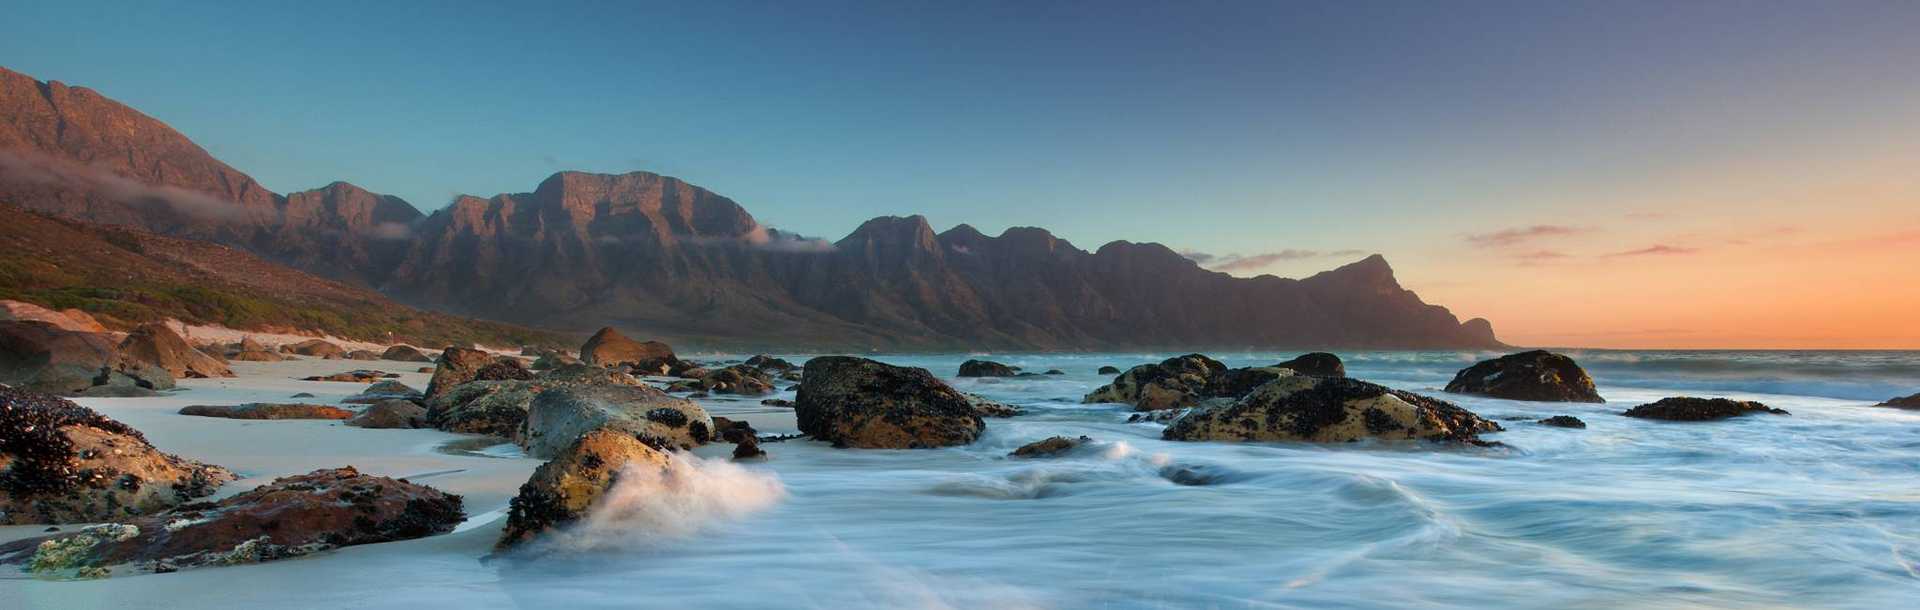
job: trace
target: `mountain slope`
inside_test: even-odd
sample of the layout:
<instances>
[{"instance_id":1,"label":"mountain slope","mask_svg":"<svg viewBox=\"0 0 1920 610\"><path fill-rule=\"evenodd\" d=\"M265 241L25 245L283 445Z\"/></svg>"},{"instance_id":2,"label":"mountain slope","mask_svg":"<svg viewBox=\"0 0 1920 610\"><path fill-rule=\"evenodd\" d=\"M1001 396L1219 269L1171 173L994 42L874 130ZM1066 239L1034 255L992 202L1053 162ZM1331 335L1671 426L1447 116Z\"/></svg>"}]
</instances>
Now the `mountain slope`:
<instances>
[{"instance_id":1,"label":"mountain slope","mask_svg":"<svg viewBox=\"0 0 1920 610\"><path fill-rule=\"evenodd\" d=\"M271 332L319 331L344 338L385 343L403 342L430 347L479 343L502 346L562 343L558 335L499 323L479 321L405 307L371 291L312 276L235 249L201 241L164 237L128 228L63 220L0 203L0 299L25 301L56 309L74 307L93 313L104 322L124 330L139 323L171 318L198 324L218 324L238 329Z\"/></svg>"}]
</instances>

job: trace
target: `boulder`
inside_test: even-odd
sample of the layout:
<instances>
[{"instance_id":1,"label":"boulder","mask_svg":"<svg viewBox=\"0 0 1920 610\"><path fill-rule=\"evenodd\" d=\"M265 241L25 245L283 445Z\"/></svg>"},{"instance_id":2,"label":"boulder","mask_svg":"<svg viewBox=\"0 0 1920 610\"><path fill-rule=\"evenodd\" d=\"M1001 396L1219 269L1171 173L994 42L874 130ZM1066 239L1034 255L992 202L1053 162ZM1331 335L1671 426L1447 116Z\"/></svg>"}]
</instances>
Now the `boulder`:
<instances>
[{"instance_id":1,"label":"boulder","mask_svg":"<svg viewBox=\"0 0 1920 610\"><path fill-rule=\"evenodd\" d=\"M398 374L375 370L358 369L350 371L320 376L310 376L302 379L308 381L344 382L359 383L369 383L384 379L397 378Z\"/></svg>"},{"instance_id":2,"label":"boulder","mask_svg":"<svg viewBox=\"0 0 1920 610\"><path fill-rule=\"evenodd\" d=\"M610 327L603 327L582 345L579 358L582 362L590 365L611 367L630 366L647 375L670 375L693 366L676 357L671 347L658 341L637 342L627 337Z\"/></svg>"},{"instance_id":3,"label":"boulder","mask_svg":"<svg viewBox=\"0 0 1920 610\"><path fill-rule=\"evenodd\" d=\"M344 420L354 417L355 412L334 406L302 403L247 403L238 405L192 405L181 408L178 413L182 415L252 420L277 420L300 419Z\"/></svg>"},{"instance_id":4,"label":"boulder","mask_svg":"<svg viewBox=\"0 0 1920 610\"><path fill-rule=\"evenodd\" d=\"M1200 354L1189 354L1153 364L1136 366L1116 377L1112 383L1099 388L1082 399L1088 403L1119 403L1131 405L1137 410L1144 411L1195 406L1210 399L1237 398L1266 383L1282 377L1295 375L1294 370L1272 367L1229 369L1224 364Z\"/></svg>"},{"instance_id":5,"label":"boulder","mask_svg":"<svg viewBox=\"0 0 1920 610\"><path fill-rule=\"evenodd\" d=\"M24 390L66 395L107 396L144 396L174 387L174 378L166 369L126 357L108 335L64 330L51 324L32 321L0 321L0 382Z\"/></svg>"},{"instance_id":6,"label":"boulder","mask_svg":"<svg viewBox=\"0 0 1920 610\"><path fill-rule=\"evenodd\" d=\"M545 532L569 526L586 517L588 511L612 486L622 470L629 468L664 468L671 458L666 452L619 430L592 430L578 437L553 455L551 460L537 468L510 503L507 522L497 547L507 549L529 542Z\"/></svg>"},{"instance_id":7,"label":"boulder","mask_svg":"<svg viewBox=\"0 0 1920 610\"><path fill-rule=\"evenodd\" d=\"M1063 375L1067 374L1063 371L1058 369L1050 369L1043 372L1042 375Z\"/></svg>"},{"instance_id":8,"label":"boulder","mask_svg":"<svg viewBox=\"0 0 1920 610\"><path fill-rule=\"evenodd\" d=\"M432 427L449 432L487 435L516 441L520 440L526 422L528 409L534 397L546 389L545 384L532 381L479 381L462 384L428 401L426 418Z\"/></svg>"},{"instance_id":9,"label":"boulder","mask_svg":"<svg viewBox=\"0 0 1920 610\"><path fill-rule=\"evenodd\" d=\"M783 372L792 370L796 368L794 364L786 360L762 354L753 356L746 360L744 364L766 371L772 371Z\"/></svg>"},{"instance_id":10,"label":"boulder","mask_svg":"<svg viewBox=\"0 0 1920 610\"><path fill-rule=\"evenodd\" d=\"M737 365L711 371L699 379L699 388L707 392L753 396L773 393L772 378L760 369L745 365Z\"/></svg>"},{"instance_id":11,"label":"boulder","mask_svg":"<svg viewBox=\"0 0 1920 610\"><path fill-rule=\"evenodd\" d=\"M1916 394L1904 397L1890 399L1875 406L1907 409L1920 409L1920 392Z\"/></svg>"},{"instance_id":12,"label":"boulder","mask_svg":"<svg viewBox=\"0 0 1920 610\"><path fill-rule=\"evenodd\" d=\"M151 323L141 325L129 334L119 347L124 356L133 360L164 369L177 378L233 377L234 373L221 361L205 354L190 345L169 327L163 324Z\"/></svg>"},{"instance_id":13,"label":"boulder","mask_svg":"<svg viewBox=\"0 0 1920 610\"><path fill-rule=\"evenodd\" d=\"M381 354L368 350L351 350L345 355L345 359L366 361L379 360Z\"/></svg>"},{"instance_id":14,"label":"boulder","mask_svg":"<svg viewBox=\"0 0 1920 610\"><path fill-rule=\"evenodd\" d=\"M1755 401L1739 401L1722 398L1668 397L1652 403L1640 405L1627 410L1621 414L1628 417L1676 421L1709 421L1754 414L1790 415L1787 411L1771 407Z\"/></svg>"},{"instance_id":15,"label":"boulder","mask_svg":"<svg viewBox=\"0 0 1920 610\"><path fill-rule=\"evenodd\" d=\"M1119 375L1122 371L1116 367L1108 365L1106 366L1102 366L1097 370L1097 374L1106 375Z\"/></svg>"},{"instance_id":16,"label":"boulder","mask_svg":"<svg viewBox=\"0 0 1920 610\"><path fill-rule=\"evenodd\" d=\"M867 448L929 448L969 444L978 438L985 426L972 401L924 369L894 366L863 358L830 355L808 360L794 406L799 430L838 447Z\"/></svg>"},{"instance_id":17,"label":"boulder","mask_svg":"<svg viewBox=\"0 0 1920 610\"><path fill-rule=\"evenodd\" d=\"M235 476L224 468L198 463L158 451L137 430L60 397L0 386L0 525L101 522L126 519L157 512L210 494Z\"/></svg>"},{"instance_id":18,"label":"boulder","mask_svg":"<svg viewBox=\"0 0 1920 610\"><path fill-rule=\"evenodd\" d=\"M106 333L107 329L88 313L74 308L56 311L34 304L11 300L0 300L0 321L35 321L50 324L62 330L73 332L96 333Z\"/></svg>"},{"instance_id":19,"label":"boulder","mask_svg":"<svg viewBox=\"0 0 1920 610\"><path fill-rule=\"evenodd\" d=\"M1513 400L1548 402L1578 402L1601 403L1606 402L1597 392L1592 378L1570 357L1541 350L1535 350L1483 361L1460 371L1445 388L1446 392L1480 395Z\"/></svg>"},{"instance_id":20,"label":"boulder","mask_svg":"<svg viewBox=\"0 0 1920 610\"><path fill-rule=\"evenodd\" d=\"M958 377L1014 377L1018 372L1016 368L1000 363L991 361L970 359L961 364L958 371Z\"/></svg>"},{"instance_id":21,"label":"boulder","mask_svg":"<svg viewBox=\"0 0 1920 610\"><path fill-rule=\"evenodd\" d=\"M1537 420L1536 423L1548 426L1556 427L1582 429L1586 428L1587 424L1583 421L1573 416L1560 415Z\"/></svg>"},{"instance_id":22,"label":"boulder","mask_svg":"<svg viewBox=\"0 0 1920 610\"><path fill-rule=\"evenodd\" d=\"M338 345L321 339L308 340L280 346L280 350L284 353L327 359L341 359L347 357L347 351Z\"/></svg>"},{"instance_id":23,"label":"boulder","mask_svg":"<svg viewBox=\"0 0 1920 610\"><path fill-rule=\"evenodd\" d=\"M1076 439L1072 439L1062 436L1055 436L1039 441L1033 442L1018 448L1009 454L1010 457L1027 458L1055 457L1066 453L1086 443L1091 442L1090 438L1086 436L1081 436Z\"/></svg>"},{"instance_id":24,"label":"boulder","mask_svg":"<svg viewBox=\"0 0 1920 610\"><path fill-rule=\"evenodd\" d=\"M235 347L236 351L274 351L273 349L249 336L243 338Z\"/></svg>"},{"instance_id":25,"label":"boulder","mask_svg":"<svg viewBox=\"0 0 1920 610\"><path fill-rule=\"evenodd\" d=\"M379 429L407 429L428 427L425 408L414 402L407 400L387 400L374 404L355 417L347 420L347 425L357 427Z\"/></svg>"},{"instance_id":26,"label":"boulder","mask_svg":"<svg viewBox=\"0 0 1920 610\"><path fill-rule=\"evenodd\" d=\"M549 370L563 367L584 364L579 359L567 354L559 352L549 352L539 356L530 367L534 370Z\"/></svg>"},{"instance_id":27,"label":"boulder","mask_svg":"<svg viewBox=\"0 0 1920 610\"><path fill-rule=\"evenodd\" d=\"M1302 375L1332 377L1346 377L1346 372L1343 362L1337 355L1323 352L1313 352L1302 355L1290 360L1273 365L1274 368L1283 368L1293 370Z\"/></svg>"},{"instance_id":28,"label":"boulder","mask_svg":"<svg viewBox=\"0 0 1920 610\"><path fill-rule=\"evenodd\" d=\"M0 545L0 564L22 564L27 572L55 576L105 577L116 573L170 572L190 568L244 564L296 557L339 547L412 539L450 531L464 519L461 497L393 478L365 475L348 466L284 478L218 502L200 502L121 523L94 526L73 532Z\"/></svg>"},{"instance_id":29,"label":"boulder","mask_svg":"<svg viewBox=\"0 0 1920 610\"><path fill-rule=\"evenodd\" d=\"M534 397L528 408L523 445L531 456L545 458L556 456L581 435L594 430L614 430L636 437L662 450L689 449L707 443L712 437L713 424L707 413L694 402L670 396L651 386L593 384L564 386L547 389Z\"/></svg>"},{"instance_id":30,"label":"boulder","mask_svg":"<svg viewBox=\"0 0 1920 610\"><path fill-rule=\"evenodd\" d=\"M1290 375L1264 385L1229 405L1196 409L1173 421L1163 432L1163 439L1178 441L1233 441L1274 442L1278 441L1349 442L1364 439L1445 441L1479 443L1478 434L1501 430L1499 425L1450 403L1349 378Z\"/></svg>"},{"instance_id":31,"label":"boulder","mask_svg":"<svg viewBox=\"0 0 1920 610\"><path fill-rule=\"evenodd\" d=\"M343 404L374 404L391 400L424 401L424 394L399 381L391 379L386 379L372 384L357 395L342 399Z\"/></svg>"},{"instance_id":32,"label":"boulder","mask_svg":"<svg viewBox=\"0 0 1920 610\"><path fill-rule=\"evenodd\" d=\"M425 392L425 397L430 400L458 385L474 381L501 380L527 380L533 377L533 373L522 366L517 358L499 357L481 350L456 347L449 347L443 351Z\"/></svg>"},{"instance_id":33,"label":"boulder","mask_svg":"<svg viewBox=\"0 0 1920 610\"><path fill-rule=\"evenodd\" d=\"M382 360L408 362L434 362L433 358L417 348L403 344L389 347L379 355Z\"/></svg>"}]
</instances>

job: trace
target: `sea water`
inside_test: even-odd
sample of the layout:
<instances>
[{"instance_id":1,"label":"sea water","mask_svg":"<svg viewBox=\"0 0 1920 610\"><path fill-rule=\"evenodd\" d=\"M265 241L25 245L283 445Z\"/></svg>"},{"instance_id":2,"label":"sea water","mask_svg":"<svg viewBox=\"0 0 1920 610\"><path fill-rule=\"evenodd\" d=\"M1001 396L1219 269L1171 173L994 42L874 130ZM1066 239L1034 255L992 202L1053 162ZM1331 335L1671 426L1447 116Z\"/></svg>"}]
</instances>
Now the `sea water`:
<instances>
[{"instance_id":1,"label":"sea water","mask_svg":"<svg viewBox=\"0 0 1920 610\"><path fill-rule=\"evenodd\" d=\"M982 355L883 355L876 358L951 376L967 357L987 357L1035 372L1059 368L1065 376L952 380L958 388L1022 407L1026 416L990 420L983 438L969 446L931 450L842 450L803 440L768 444L773 459L732 475L765 477L738 483L751 510L727 511L698 526L605 533L613 543L532 560L490 564L517 603L548 606L1023 608L1136 607L1464 608L1773 607L1920 608L1920 413L1867 405L1920 390L1920 352L1651 352L1569 351L1592 372L1608 404L1532 403L1441 394L1454 372L1492 354L1423 352L1343 353L1350 376L1448 399L1504 425L1499 448L1453 447L1422 443L1284 444L1175 443L1160 440L1161 424L1128 422L1123 406L1081 404L1079 397L1110 379L1095 368L1153 362L1172 354ZM1700 423L1651 422L1617 415L1626 408L1676 394L1759 400L1793 413ZM1009 450L1054 435L1091 437L1092 445L1058 459L1011 459ZM1272 365L1293 353L1214 353L1231 366ZM1585 430L1540 426L1527 420L1570 414L1588 422ZM717 400L716 413L745 407Z\"/></svg>"}]
</instances>

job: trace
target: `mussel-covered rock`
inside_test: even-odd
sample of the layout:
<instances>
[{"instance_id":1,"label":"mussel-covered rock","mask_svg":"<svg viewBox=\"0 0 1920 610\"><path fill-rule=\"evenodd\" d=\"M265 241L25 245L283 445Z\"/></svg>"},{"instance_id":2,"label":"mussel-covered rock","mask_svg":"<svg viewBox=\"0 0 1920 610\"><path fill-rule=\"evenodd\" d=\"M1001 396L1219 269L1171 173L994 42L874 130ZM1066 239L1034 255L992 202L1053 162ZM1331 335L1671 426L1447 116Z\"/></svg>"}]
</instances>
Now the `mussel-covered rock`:
<instances>
[{"instance_id":1,"label":"mussel-covered rock","mask_svg":"<svg viewBox=\"0 0 1920 610\"><path fill-rule=\"evenodd\" d=\"M1522 401L1604 403L1591 377L1570 357L1541 350L1535 350L1483 361L1460 371L1445 388L1445 392L1470 394Z\"/></svg>"},{"instance_id":2,"label":"mussel-covered rock","mask_svg":"<svg viewBox=\"0 0 1920 610\"><path fill-rule=\"evenodd\" d=\"M1258 388L1230 405L1196 409L1173 421L1163 433L1163 439L1180 441L1273 441L1348 442L1364 439L1478 442L1480 433L1502 430L1498 424L1450 403L1349 378L1296 375L1283 377Z\"/></svg>"},{"instance_id":3,"label":"mussel-covered rock","mask_svg":"<svg viewBox=\"0 0 1920 610\"><path fill-rule=\"evenodd\" d=\"M1086 443L1091 442L1090 438L1086 436L1080 436L1076 438L1070 438L1063 436L1055 436L1022 446L1010 453L1010 457L1028 458L1053 457L1064 454Z\"/></svg>"},{"instance_id":4,"label":"mussel-covered rock","mask_svg":"<svg viewBox=\"0 0 1920 610\"><path fill-rule=\"evenodd\" d=\"M1655 402L1634 407L1621 414L1629 417L1675 421L1708 421L1754 414L1790 415L1787 411L1771 407L1755 401L1739 401L1721 398L1669 397Z\"/></svg>"},{"instance_id":5,"label":"mussel-covered rock","mask_svg":"<svg viewBox=\"0 0 1920 610\"><path fill-rule=\"evenodd\" d=\"M1291 369L1303 375L1333 377L1346 377L1346 372L1343 362L1337 355L1323 352L1313 352L1302 355L1290 360L1273 365L1276 368Z\"/></svg>"},{"instance_id":6,"label":"mussel-covered rock","mask_svg":"<svg viewBox=\"0 0 1920 610\"><path fill-rule=\"evenodd\" d=\"M973 401L921 368L900 367L858 357L828 356L808 360L795 402L795 409L799 430L838 447L867 448L928 448L967 444L975 441L985 427Z\"/></svg>"},{"instance_id":7,"label":"mussel-covered rock","mask_svg":"<svg viewBox=\"0 0 1920 610\"><path fill-rule=\"evenodd\" d=\"M0 386L0 525L118 521L153 513L211 494L235 476L224 468L203 464L164 453L152 446L138 430L60 397Z\"/></svg>"},{"instance_id":8,"label":"mussel-covered rock","mask_svg":"<svg viewBox=\"0 0 1920 610\"><path fill-rule=\"evenodd\" d=\"M505 550L531 541L544 533L569 526L583 519L594 505L612 486L621 471L628 468L664 468L670 458L668 453L623 431L599 428L580 435L552 455L552 459L538 468L510 502L507 523L497 546Z\"/></svg>"}]
</instances>

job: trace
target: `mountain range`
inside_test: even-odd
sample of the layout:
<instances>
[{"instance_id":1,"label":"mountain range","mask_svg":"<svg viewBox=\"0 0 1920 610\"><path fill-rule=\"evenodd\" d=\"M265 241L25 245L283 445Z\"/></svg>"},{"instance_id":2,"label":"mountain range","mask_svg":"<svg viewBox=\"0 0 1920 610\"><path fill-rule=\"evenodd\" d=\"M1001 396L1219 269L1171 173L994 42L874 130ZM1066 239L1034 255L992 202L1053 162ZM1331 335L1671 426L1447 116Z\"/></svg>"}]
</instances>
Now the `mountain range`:
<instances>
[{"instance_id":1,"label":"mountain range","mask_svg":"<svg viewBox=\"0 0 1920 610\"><path fill-rule=\"evenodd\" d=\"M1040 228L1016 227L991 237L965 224L937 234L923 216L872 218L838 241L810 239L768 228L732 199L674 178L640 171L618 175L560 171L525 193L461 197L427 216L405 201L343 182L285 195L272 192L160 121L90 90L0 69L0 202L66 218L227 245L308 273L377 291L399 302L444 312L570 332L611 325L646 336L710 346L778 346L825 349L1078 349L1230 347L1499 348L1488 321L1466 321L1400 287L1385 259L1377 255L1306 278L1238 277L1207 270L1161 244L1115 241L1088 252Z\"/></svg>"}]
</instances>

